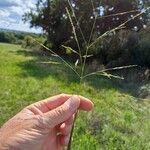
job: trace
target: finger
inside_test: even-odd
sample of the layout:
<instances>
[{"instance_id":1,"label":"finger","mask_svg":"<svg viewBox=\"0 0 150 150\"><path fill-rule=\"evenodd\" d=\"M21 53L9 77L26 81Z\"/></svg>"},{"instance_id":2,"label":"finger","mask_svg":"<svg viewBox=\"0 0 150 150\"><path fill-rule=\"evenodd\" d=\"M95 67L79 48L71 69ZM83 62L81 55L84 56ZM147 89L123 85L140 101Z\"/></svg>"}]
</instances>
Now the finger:
<instances>
[{"instance_id":1,"label":"finger","mask_svg":"<svg viewBox=\"0 0 150 150\"><path fill-rule=\"evenodd\" d=\"M60 144L64 146L67 146L69 144L70 136L71 135L66 135L68 136L60 136Z\"/></svg>"},{"instance_id":2,"label":"finger","mask_svg":"<svg viewBox=\"0 0 150 150\"><path fill-rule=\"evenodd\" d=\"M54 96L41 101L33 104L28 107L30 108L35 107L37 108L44 113L45 113L60 106L69 99L72 95L64 94L59 94L61 95ZM89 111L93 108L94 104L88 99L81 96L79 96L80 100L80 104L79 108L83 110Z\"/></svg>"},{"instance_id":3,"label":"finger","mask_svg":"<svg viewBox=\"0 0 150 150\"><path fill-rule=\"evenodd\" d=\"M72 125L65 126L67 125L63 124L62 123L62 127L60 129L61 134L66 136L66 135L70 134L70 133L72 129Z\"/></svg>"},{"instance_id":4,"label":"finger","mask_svg":"<svg viewBox=\"0 0 150 150\"><path fill-rule=\"evenodd\" d=\"M80 109L87 111L89 111L93 109L94 105L94 103L90 100L82 96L79 96L80 100L81 100L80 103Z\"/></svg>"},{"instance_id":5,"label":"finger","mask_svg":"<svg viewBox=\"0 0 150 150\"><path fill-rule=\"evenodd\" d=\"M71 132L74 120L74 116L70 117L67 121L62 124L61 125L59 131L60 131L62 135L67 135L71 133L69 132Z\"/></svg>"},{"instance_id":6,"label":"finger","mask_svg":"<svg viewBox=\"0 0 150 150\"><path fill-rule=\"evenodd\" d=\"M74 121L74 118L75 114L73 115L69 118L69 119L64 122L66 126L67 125L71 125Z\"/></svg>"},{"instance_id":7,"label":"finger","mask_svg":"<svg viewBox=\"0 0 150 150\"><path fill-rule=\"evenodd\" d=\"M76 96L73 96L67 100L64 104L60 106L55 109L44 114L44 119L46 119L45 122L49 124L50 127L54 127L60 124L61 123L62 123L69 119L78 109L80 105L80 98Z\"/></svg>"},{"instance_id":8,"label":"finger","mask_svg":"<svg viewBox=\"0 0 150 150\"><path fill-rule=\"evenodd\" d=\"M62 94L54 96L48 98L35 103L30 105L31 106L26 107L29 108L35 107L37 108L44 113L56 108L57 107L61 105L67 100L71 97L71 95L65 94Z\"/></svg>"}]
</instances>

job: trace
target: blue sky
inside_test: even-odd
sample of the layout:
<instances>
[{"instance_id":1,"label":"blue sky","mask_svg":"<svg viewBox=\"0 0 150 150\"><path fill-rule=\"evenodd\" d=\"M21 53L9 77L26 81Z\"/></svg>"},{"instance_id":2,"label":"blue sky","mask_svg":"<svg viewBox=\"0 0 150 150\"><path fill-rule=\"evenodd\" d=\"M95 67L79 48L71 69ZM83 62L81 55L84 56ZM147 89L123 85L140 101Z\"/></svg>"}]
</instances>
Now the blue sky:
<instances>
[{"instance_id":1,"label":"blue sky","mask_svg":"<svg viewBox=\"0 0 150 150\"><path fill-rule=\"evenodd\" d=\"M22 31L33 32L39 33L40 31L40 29L31 28L29 27L29 23L24 23L22 20L22 15L30 9L35 7L35 4L37 0L0 0L0 28L11 29Z\"/></svg>"}]
</instances>

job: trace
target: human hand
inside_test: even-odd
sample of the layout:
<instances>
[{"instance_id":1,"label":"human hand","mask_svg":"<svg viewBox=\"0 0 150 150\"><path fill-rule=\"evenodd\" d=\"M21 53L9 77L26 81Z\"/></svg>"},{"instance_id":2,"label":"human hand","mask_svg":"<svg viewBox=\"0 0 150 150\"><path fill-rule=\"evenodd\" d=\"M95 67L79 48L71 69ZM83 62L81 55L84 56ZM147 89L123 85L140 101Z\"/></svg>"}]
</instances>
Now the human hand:
<instances>
[{"instance_id":1,"label":"human hand","mask_svg":"<svg viewBox=\"0 0 150 150\"><path fill-rule=\"evenodd\" d=\"M49 98L33 104L25 108L15 116L7 122L4 125L0 130L0 150L60 150L65 146L68 144L69 140L75 113L76 113L78 109L81 109L86 111L90 111L93 107L93 103L89 100L81 96L74 96L65 94L61 94L61 95L54 96Z\"/></svg>"}]
</instances>

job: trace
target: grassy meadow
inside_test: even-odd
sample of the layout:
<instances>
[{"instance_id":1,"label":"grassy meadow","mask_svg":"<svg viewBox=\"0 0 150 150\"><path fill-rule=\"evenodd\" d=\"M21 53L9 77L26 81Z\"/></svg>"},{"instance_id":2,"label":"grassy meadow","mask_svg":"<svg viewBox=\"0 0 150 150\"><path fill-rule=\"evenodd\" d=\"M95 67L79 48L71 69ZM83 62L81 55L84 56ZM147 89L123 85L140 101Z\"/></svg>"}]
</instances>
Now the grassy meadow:
<instances>
[{"instance_id":1,"label":"grassy meadow","mask_svg":"<svg viewBox=\"0 0 150 150\"><path fill-rule=\"evenodd\" d=\"M102 77L93 77L87 78L84 82L80 83L72 71L68 69L61 63L55 63L53 58L46 56L42 52L28 50L24 49L19 45L5 44L1 43L0 46L0 126L24 107L32 103L50 96L62 93L68 93L82 95L93 100L95 107L93 111L89 113L81 112L77 120L73 140L73 150L144 150L150 150L150 101L146 100L139 100L133 97L132 92L119 87L115 81Z\"/></svg>"}]
</instances>

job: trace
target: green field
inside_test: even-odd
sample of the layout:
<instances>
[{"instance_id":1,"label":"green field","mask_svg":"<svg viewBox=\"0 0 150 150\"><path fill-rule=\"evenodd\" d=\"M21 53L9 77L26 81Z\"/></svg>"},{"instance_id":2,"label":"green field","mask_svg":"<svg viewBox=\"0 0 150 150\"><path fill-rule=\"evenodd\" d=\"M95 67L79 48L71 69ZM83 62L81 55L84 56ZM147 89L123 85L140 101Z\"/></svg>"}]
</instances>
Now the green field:
<instances>
[{"instance_id":1,"label":"green field","mask_svg":"<svg viewBox=\"0 0 150 150\"><path fill-rule=\"evenodd\" d=\"M95 104L94 112L88 113L81 112L76 124L73 141L73 150L146 150L150 150L150 101L139 101L131 95L132 91L128 92L125 90L118 87L115 81L110 80L103 77L92 77L81 83L80 83L73 73L61 64L57 64L53 63L53 59L42 54L42 52L26 50L17 45L1 44L0 45L0 126L7 120L24 107L34 102L56 94L64 93L79 94L92 99Z\"/></svg>"}]
</instances>

